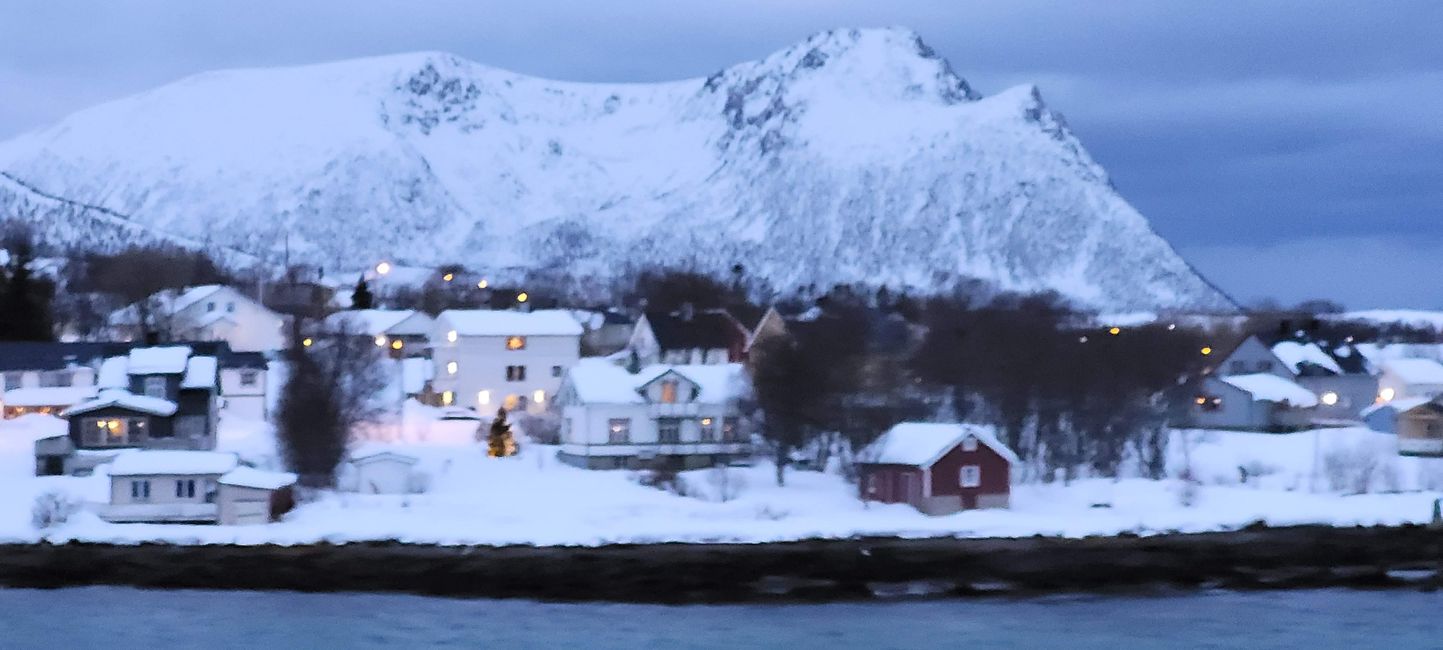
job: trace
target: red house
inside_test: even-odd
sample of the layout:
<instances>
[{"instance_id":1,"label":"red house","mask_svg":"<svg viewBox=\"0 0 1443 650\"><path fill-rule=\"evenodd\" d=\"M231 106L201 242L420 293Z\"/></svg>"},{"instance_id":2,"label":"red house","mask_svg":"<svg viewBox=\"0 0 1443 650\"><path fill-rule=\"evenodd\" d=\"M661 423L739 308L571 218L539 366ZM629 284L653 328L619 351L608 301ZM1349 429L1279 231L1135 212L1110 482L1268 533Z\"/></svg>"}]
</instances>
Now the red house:
<instances>
[{"instance_id":1,"label":"red house","mask_svg":"<svg viewBox=\"0 0 1443 650\"><path fill-rule=\"evenodd\" d=\"M890 429L863 451L858 464L862 500L886 503L906 503L929 515L941 515L974 508L1006 508L1009 504L1011 466L1019 461L1015 453L999 441L990 428L967 424L943 423L900 423Z\"/></svg>"}]
</instances>

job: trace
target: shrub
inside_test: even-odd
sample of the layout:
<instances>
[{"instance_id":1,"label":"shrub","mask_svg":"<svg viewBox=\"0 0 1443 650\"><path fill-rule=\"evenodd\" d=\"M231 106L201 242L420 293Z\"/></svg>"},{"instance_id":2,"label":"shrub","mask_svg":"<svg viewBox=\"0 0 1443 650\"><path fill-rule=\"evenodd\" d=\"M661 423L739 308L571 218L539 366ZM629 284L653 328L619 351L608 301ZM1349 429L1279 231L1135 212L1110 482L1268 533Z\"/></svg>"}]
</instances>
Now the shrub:
<instances>
[{"instance_id":1,"label":"shrub","mask_svg":"<svg viewBox=\"0 0 1443 650\"><path fill-rule=\"evenodd\" d=\"M32 508L32 526L39 530L46 530L64 524L74 514L80 510L82 506L81 502L67 494L59 491L49 491L38 495Z\"/></svg>"}]
</instances>

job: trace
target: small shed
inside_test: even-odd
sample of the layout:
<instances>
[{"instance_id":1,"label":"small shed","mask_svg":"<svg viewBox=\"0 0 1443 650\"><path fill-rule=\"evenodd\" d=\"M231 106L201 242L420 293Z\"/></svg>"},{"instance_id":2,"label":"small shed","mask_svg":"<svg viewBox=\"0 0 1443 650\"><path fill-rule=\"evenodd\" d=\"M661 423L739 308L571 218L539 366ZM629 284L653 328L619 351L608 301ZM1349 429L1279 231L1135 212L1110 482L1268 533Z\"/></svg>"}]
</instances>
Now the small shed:
<instances>
[{"instance_id":1,"label":"small shed","mask_svg":"<svg viewBox=\"0 0 1443 650\"><path fill-rule=\"evenodd\" d=\"M1010 498L1010 472L1012 465L1020 462L1015 453L998 439L991 428L971 424L910 422L895 425L863 451L858 464L860 497L864 500L885 503L907 503L928 515L943 515L969 509L1009 507Z\"/></svg>"},{"instance_id":2,"label":"small shed","mask_svg":"<svg viewBox=\"0 0 1443 650\"><path fill-rule=\"evenodd\" d=\"M1415 398L1400 398L1385 402L1376 403L1362 410L1359 415L1369 429L1380 432L1393 434L1397 433L1397 423L1399 414L1428 402L1430 398L1422 397Z\"/></svg>"},{"instance_id":3,"label":"small shed","mask_svg":"<svg viewBox=\"0 0 1443 650\"><path fill-rule=\"evenodd\" d=\"M1407 409L1397 411L1396 429L1399 454L1408 456L1443 457L1443 405L1436 401L1425 401Z\"/></svg>"},{"instance_id":4,"label":"small shed","mask_svg":"<svg viewBox=\"0 0 1443 650\"><path fill-rule=\"evenodd\" d=\"M383 449L360 450L352 455L349 461L351 478L347 482L353 491L365 494L406 494L413 491L413 468L419 460L415 457Z\"/></svg>"},{"instance_id":5,"label":"small shed","mask_svg":"<svg viewBox=\"0 0 1443 650\"><path fill-rule=\"evenodd\" d=\"M222 525L250 525L263 524L275 521L295 506L293 490L297 477L294 473L266 471L242 465L219 477L218 514L218 523Z\"/></svg>"}]
</instances>

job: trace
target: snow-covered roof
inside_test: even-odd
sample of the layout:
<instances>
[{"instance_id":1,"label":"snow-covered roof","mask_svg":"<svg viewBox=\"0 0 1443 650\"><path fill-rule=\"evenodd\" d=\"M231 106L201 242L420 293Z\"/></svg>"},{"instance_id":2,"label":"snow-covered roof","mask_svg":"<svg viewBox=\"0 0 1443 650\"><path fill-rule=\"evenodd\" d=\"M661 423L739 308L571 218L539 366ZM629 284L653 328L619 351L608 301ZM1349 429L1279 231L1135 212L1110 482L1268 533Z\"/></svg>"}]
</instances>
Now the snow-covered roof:
<instances>
[{"instance_id":1,"label":"snow-covered roof","mask_svg":"<svg viewBox=\"0 0 1443 650\"><path fill-rule=\"evenodd\" d=\"M1425 397L1408 397L1404 398L1397 398L1391 401L1375 403L1364 409L1360 412L1360 416L1365 418L1374 413L1384 409L1393 410L1399 413L1405 412L1428 402L1433 398Z\"/></svg>"},{"instance_id":2,"label":"snow-covered roof","mask_svg":"<svg viewBox=\"0 0 1443 650\"><path fill-rule=\"evenodd\" d=\"M1431 359L1415 358L1407 358L1405 359L1393 359L1384 361L1382 365L1385 372L1396 376L1407 384L1413 385L1436 384L1443 384L1443 364Z\"/></svg>"},{"instance_id":3,"label":"snow-covered roof","mask_svg":"<svg viewBox=\"0 0 1443 650\"><path fill-rule=\"evenodd\" d=\"M295 473L267 471L245 466L238 466L222 475L218 480L220 484L241 487L270 490L276 490L294 484L298 478Z\"/></svg>"},{"instance_id":4,"label":"snow-covered roof","mask_svg":"<svg viewBox=\"0 0 1443 650\"><path fill-rule=\"evenodd\" d=\"M416 457L385 449L363 449L352 454L350 460L353 464L367 464L380 461L392 461L412 465L420 461Z\"/></svg>"},{"instance_id":5,"label":"snow-covered roof","mask_svg":"<svg viewBox=\"0 0 1443 650\"><path fill-rule=\"evenodd\" d=\"M181 383L181 388L210 388L216 385L218 363L216 357L204 356L195 356L189 358L186 365L186 370Z\"/></svg>"},{"instance_id":6,"label":"snow-covered roof","mask_svg":"<svg viewBox=\"0 0 1443 650\"><path fill-rule=\"evenodd\" d=\"M109 474L114 476L167 475L223 475L238 467L237 455L231 453L202 451L158 450L131 450L119 454L111 464Z\"/></svg>"},{"instance_id":7,"label":"snow-covered roof","mask_svg":"<svg viewBox=\"0 0 1443 650\"><path fill-rule=\"evenodd\" d=\"M438 320L444 320L461 336L580 336L583 332L582 325L566 310L541 310L530 312L491 310L447 310L438 315Z\"/></svg>"},{"instance_id":8,"label":"snow-covered roof","mask_svg":"<svg viewBox=\"0 0 1443 650\"><path fill-rule=\"evenodd\" d=\"M170 309L172 313L179 312L217 293L225 287L222 285L201 285L203 286L190 287L185 289L174 298L170 305Z\"/></svg>"},{"instance_id":9,"label":"snow-covered roof","mask_svg":"<svg viewBox=\"0 0 1443 650\"><path fill-rule=\"evenodd\" d=\"M1315 343L1306 343L1295 341L1282 341L1274 345L1270 350L1296 375L1301 371L1301 367L1306 363L1318 366L1337 374L1343 374L1343 371L1335 359L1322 349Z\"/></svg>"},{"instance_id":10,"label":"snow-covered roof","mask_svg":"<svg viewBox=\"0 0 1443 650\"><path fill-rule=\"evenodd\" d=\"M36 387L12 389L4 392L2 401L5 406L20 407L73 405L95 397L96 391L94 386L69 386L67 387Z\"/></svg>"},{"instance_id":11,"label":"snow-covered roof","mask_svg":"<svg viewBox=\"0 0 1443 650\"><path fill-rule=\"evenodd\" d=\"M129 351L127 372L132 375L155 374L176 374L186 371L187 361L193 352L189 346L165 346L161 347L136 348Z\"/></svg>"},{"instance_id":12,"label":"snow-covered roof","mask_svg":"<svg viewBox=\"0 0 1443 650\"><path fill-rule=\"evenodd\" d=\"M62 412L62 416L67 417L77 414L81 414L112 406L159 416L169 416L175 413L177 409L177 405L169 400L141 395L137 395L121 389L102 389L96 398L77 404Z\"/></svg>"},{"instance_id":13,"label":"snow-covered roof","mask_svg":"<svg viewBox=\"0 0 1443 650\"><path fill-rule=\"evenodd\" d=\"M1251 394L1254 400L1288 404L1295 407L1309 408L1317 406L1318 398L1313 392L1290 380L1268 373L1225 376L1218 378L1223 382Z\"/></svg>"},{"instance_id":14,"label":"snow-covered roof","mask_svg":"<svg viewBox=\"0 0 1443 650\"><path fill-rule=\"evenodd\" d=\"M96 386L103 389L108 388L124 389L129 387L129 379L127 371L128 365L127 357L120 356L107 358L102 362L96 378Z\"/></svg>"},{"instance_id":15,"label":"snow-covered roof","mask_svg":"<svg viewBox=\"0 0 1443 650\"><path fill-rule=\"evenodd\" d=\"M336 332L344 331L351 334L374 336L379 335L423 335L429 333L432 322L431 318L423 313L415 310L398 310L366 309L342 311L332 314L326 318L324 323L327 331Z\"/></svg>"},{"instance_id":16,"label":"snow-covered roof","mask_svg":"<svg viewBox=\"0 0 1443 650\"><path fill-rule=\"evenodd\" d=\"M931 465L970 435L1014 464L1021 462L1016 454L997 438L992 428L973 424L904 422L895 425L864 450L860 457L864 462L880 464L899 464L925 467Z\"/></svg>"},{"instance_id":17,"label":"snow-covered roof","mask_svg":"<svg viewBox=\"0 0 1443 650\"><path fill-rule=\"evenodd\" d=\"M695 401L703 403L723 403L741 398L750 390L750 384L743 365L737 363L702 365L671 365L659 364L646 367L635 374L629 373L625 368L602 359L583 359L568 371L567 380L574 389L577 399L583 403L624 404L638 404L646 401L639 389L670 371L697 385L700 389Z\"/></svg>"},{"instance_id":18,"label":"snow-covered roof","mask_svg":"<svg viewBox=\"0 0 1443 650\"><path fill-rule=\"evenodd\" d=\"M221 285L203 285L179 290L169 289L158 292L147 298L155 312L160 314L173 315L215 294L225 287ZM140 319L140 311L137 305L133 304L111 313L109 322L116 325L137 324Z\"/></svg>"}]
</instances>

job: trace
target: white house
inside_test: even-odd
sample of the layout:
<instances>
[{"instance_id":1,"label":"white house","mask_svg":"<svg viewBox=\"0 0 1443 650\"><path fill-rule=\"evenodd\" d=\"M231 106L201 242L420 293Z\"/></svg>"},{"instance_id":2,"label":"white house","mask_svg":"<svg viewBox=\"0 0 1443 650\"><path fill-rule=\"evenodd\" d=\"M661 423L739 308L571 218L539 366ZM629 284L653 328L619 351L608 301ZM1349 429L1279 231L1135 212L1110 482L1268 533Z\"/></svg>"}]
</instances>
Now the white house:
<instances>
[{"instance_id":1,"label":"white house","mask_svg":"<svg viewBox=\"0 0 1443 650\"><path fill-rule=\"evenodd\" d=\"M293 474L263 471L239 465L235 454L208 451L134 450L122 453L115 458L110 467L111 488L109 502L98 509L100 517L114 523L216 523L229 525L267 523L291 506L290 487L296 480Z\"/></svg>"},{"instance_id":2,"label":"white house","mask_svg":"<svg viewBox=\"0 0 1443 650\"><path fill-rule=\"evenodd\" d=\"M413 470L418 461L415 457L383 449L360 449L349 458L345 479L342 484L351 491L367 494L405 494L413 492L417 482Z\"/></svg>"},{"instance_id":3,"label":"white house","mask_svg":"<svg viewBox=\"0 0 1443 650\"><path fill-rule=\"evenodd\" d=\"M171 340L226 341L233 351L245 352L281 350L286 347L287 332L285 318L230 287L222 285L205 285L177 291L167 290L151 296L144 305L151 315L152 325ZM109 323L120 335L131 340L140 340L145 333L142 321L142 305L131 305L112 314Z\"/></svg>"},{"instance_id":4,"label":"white house","mask_svg":"<svg viewBox=\"0 0 1443 650\"><path fill-rule=\"evenodd\" d=\"M430 341L434 371L433 387L442 405L473 406L484 413L499 408L542 411L560 386L563 375L578 362L583 329L569 312L558 310L542 310L531 312L484 310L449 310L441 313L435 320Z\"/></svg>"},{"instance_id":5,"label":"white house","mask_svg":"<svg viewBox=\"0 0 1443 650\"><path fill-rule=\"evenodd\" d=\"M1400 398L1424 397L1429 398L1443 396L1443 363L1428 358L1399 358L1382 361L1378 383L1379 387L1379 400L1384 402Z\"/></svg>"},{"instance_id":6,"label":"white house","mask_svg":"<svg viewBox=\"0 0 1443 650\"><path fill-rule=\"evenodd\" d=\"M569 372L556 401L562 415L561 446L558 457L569 464L592 469L633 468L660 463L678 467L703 467L749 455L750 446L741 429L738 402L749 394L750 384L742 364L678 365L652 365L636 373L600 359L583 360Z\"/></svg>"},{"instance_id":7,"label":"white house","mask_svg":"<svg viewBox=\"0 0 1443 650\"><path fill-rule=\"evenodd\" d=\"M385 347L393 357L411 356L423 354L434 325L433 319L425 313L417 310L363 309L336 312L327 317L324 323L327 332L363 336L372 339L377 346Z\"/></svg>"}]
</instances>

